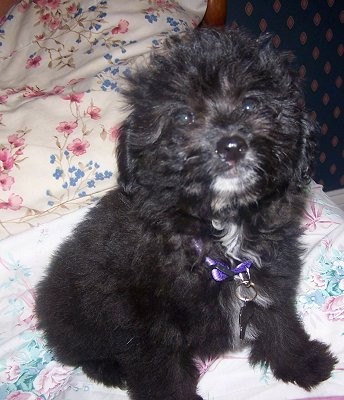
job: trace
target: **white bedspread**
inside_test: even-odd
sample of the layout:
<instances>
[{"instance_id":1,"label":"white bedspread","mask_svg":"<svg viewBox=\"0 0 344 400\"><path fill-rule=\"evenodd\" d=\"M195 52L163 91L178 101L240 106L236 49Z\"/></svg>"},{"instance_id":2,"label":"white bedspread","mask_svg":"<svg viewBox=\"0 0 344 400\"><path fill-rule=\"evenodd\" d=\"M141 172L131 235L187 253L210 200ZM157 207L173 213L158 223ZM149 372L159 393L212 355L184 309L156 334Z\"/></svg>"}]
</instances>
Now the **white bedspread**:
<instances>
[{"instance_id":1,"label":"white bedspread","mask_svg":"<svg viewBox=\"0 0 344 400\"><path fill-rule=\"evenodd\" d=\"M262 400L320 398L324 396L328 398L344 398L344 219L342 212L331 204L327 196L322 193L320 186L313 185L304 222L306 230L303 240L307 247L303 277L298 296L298 308L307 329L311 336L330 344L333 352L337 355L339 362L331 378L309 393L292 384L288 385L275 380L269 370L254 369L249 366L245 352L238 354L227 354L218 360L211 360L200 367L201 374L199 391L206 400ZM126 393L117 389L110 389L92 382L80 371L58 364L44 346L41 333L35 329L35 318L33 314L34 298L34 287L44 273L54 249L70 234L73 227L82 219L89 207L85 207L53 221L3 240L0 244L1 307L0 312L0 399L13 400L44 400L48 399L69 400L114 400L127 399Z\"/></svg>"}]
</instances>

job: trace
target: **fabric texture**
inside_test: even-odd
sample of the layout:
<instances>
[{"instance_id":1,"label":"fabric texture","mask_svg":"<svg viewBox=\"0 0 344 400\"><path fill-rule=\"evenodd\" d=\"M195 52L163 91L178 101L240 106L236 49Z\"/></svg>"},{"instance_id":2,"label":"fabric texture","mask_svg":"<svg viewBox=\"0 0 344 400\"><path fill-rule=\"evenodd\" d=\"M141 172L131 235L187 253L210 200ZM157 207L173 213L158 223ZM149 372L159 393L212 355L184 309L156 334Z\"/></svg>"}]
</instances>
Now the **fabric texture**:
<instances>
[{"instance_id":1,"label":"fabric texture","mask_svg":"<svg viewBox=\"0 0 344 400\"><path fill-rule=\"evenodd\" d=\"M120 2L86 0L79 3L69 0L37 0L33 1L21 1L7 16L1 27L0 70L0 239L24 230L41 222L50 220L90 203L101 196L116 184L116 168L115 153L119 125L127 113L120 95L123 79L136 63L143 62L148 51L158 46L167 34L174 34L196 27L205 12L206 2L202 0L182 1L151 1L135 0Z\"/></svg>"}]
</instances>

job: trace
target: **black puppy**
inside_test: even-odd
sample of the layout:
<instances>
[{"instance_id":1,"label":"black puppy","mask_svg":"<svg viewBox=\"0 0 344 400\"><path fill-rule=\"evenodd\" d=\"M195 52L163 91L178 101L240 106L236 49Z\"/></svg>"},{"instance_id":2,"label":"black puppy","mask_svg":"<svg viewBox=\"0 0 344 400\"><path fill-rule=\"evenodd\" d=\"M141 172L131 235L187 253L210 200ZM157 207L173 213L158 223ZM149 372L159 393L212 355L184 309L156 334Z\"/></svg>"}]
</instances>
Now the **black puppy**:
<instances>
[{"instance_id":1,"label":"black puppy","mask_svg":"<svg viewBox=\"0 0 344 400\"><path fill-rule=\"evenodd\" d=\"M62 363L80 367L92 378L107 385L127 388L132 400L191 400L201 398L196 394L198 375L195 358L207 359L244 346L250 346L250 363L269 365L276 378L310 389L329 377L335 361L325 344L310 339L296 314L295 299L301 269L300 220L303 210L314 144L312 122L304 111L299 79L291 69L287 54L279 54L263 38L255 40L242 31L203 29L168 39L162 50L153 53L147 65L141 67L129 77L129 87L125 94L132 111L123 125L118 149L119 187L104 197L59 249L53 259L46 278L38 285L36 309L40 328L44 330L48 344Z\"/></svg>"}]
</instances>

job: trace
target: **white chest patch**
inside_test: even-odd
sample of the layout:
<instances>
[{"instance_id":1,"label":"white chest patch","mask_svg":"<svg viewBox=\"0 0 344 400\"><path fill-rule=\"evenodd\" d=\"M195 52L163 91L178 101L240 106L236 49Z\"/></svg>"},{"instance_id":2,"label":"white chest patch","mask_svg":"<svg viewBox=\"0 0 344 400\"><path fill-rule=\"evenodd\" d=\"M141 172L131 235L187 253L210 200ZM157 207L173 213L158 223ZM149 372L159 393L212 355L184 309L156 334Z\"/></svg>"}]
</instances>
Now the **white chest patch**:
<instances>
[{"instance_id":1,"label":"white chest patch","mask_svg":"<svg viewBox=\"0 0 344 400\"><path fill-rule=\"evenodd\" d=\"M227 232L221 237L220 241L225 250L225 254L228 256L238 260L240 262L247 260L251 260L255 265L258 269L261 265L261 261L260 256L255 253L252 249L247 249L245 241L245 235L243 231L243 226L232 223L224 226L217 221L213 221L212 223L215 229L220 231Z\"/></svg>"},{"instance_id":2,"label":"white chest patch","mask_svg":"<svg viewBox=\"0 0 344 400\"><path fill-rule=\"evenodd\" d=\"M225 252L227 256L243 261L238 258L240 256L240 252L242 245L242 227L235 224L231 224L225 227L226 234L220 239L221 245L225 248ZM221 230L224 228L218 225L214 220L212 225L217 229Z\"/></svg>"},{"instance_id":3,"label":"white chest patch","mask_svg":"<svg viewBox=\"0 0 344 400\"><path fill-rule=\"evenodd\" d=\"M213 221L213 226L218 230L223 230L227 233L221 237L220 241L225 250L225 254L229 257L238 260L238 263L248 260L252 261L255 268L260 269L262 264L260 256L253 251L245 246L245 237L242 226L235 224L228 224L225 228L217 221ZM256 287L257 291L257 296L254 301L260 305L265 308L269 307L272 303L272 301L264 289L260 287Z\"/></svg>"}]
</instances>

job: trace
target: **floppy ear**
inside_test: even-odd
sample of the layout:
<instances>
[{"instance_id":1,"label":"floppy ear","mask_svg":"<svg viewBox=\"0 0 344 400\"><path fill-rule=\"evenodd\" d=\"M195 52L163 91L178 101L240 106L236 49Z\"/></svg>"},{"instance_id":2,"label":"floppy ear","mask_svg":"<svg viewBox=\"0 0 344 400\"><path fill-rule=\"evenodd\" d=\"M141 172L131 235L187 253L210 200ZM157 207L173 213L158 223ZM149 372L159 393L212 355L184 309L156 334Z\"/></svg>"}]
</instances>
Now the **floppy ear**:
<instances>
[{"instance_id":1,"label":"floppy ear","mask_svg":"<svg viewBox=\"0 0 344 400\"><path fill-rule=\"evenodd\" d=\"M284 52L276 51L272 44L271 35L267 34L262 34L258 40L258 44L261 49L259 54L264 65L270 65L271 69L279 73L279 77L281 84L285 89L286 93L292 96L296 106L295 115L298 115L299 121L299 135L298 142L299 150L298 154L299 158L296 163L295 172L296 183L299 188L310 182L313 173L316 148L316 135L318 128L317 124L305 110L302 80L296 70L293 64L294 60L294 55L290 52Z\"/></svg>"}]
</instances>

